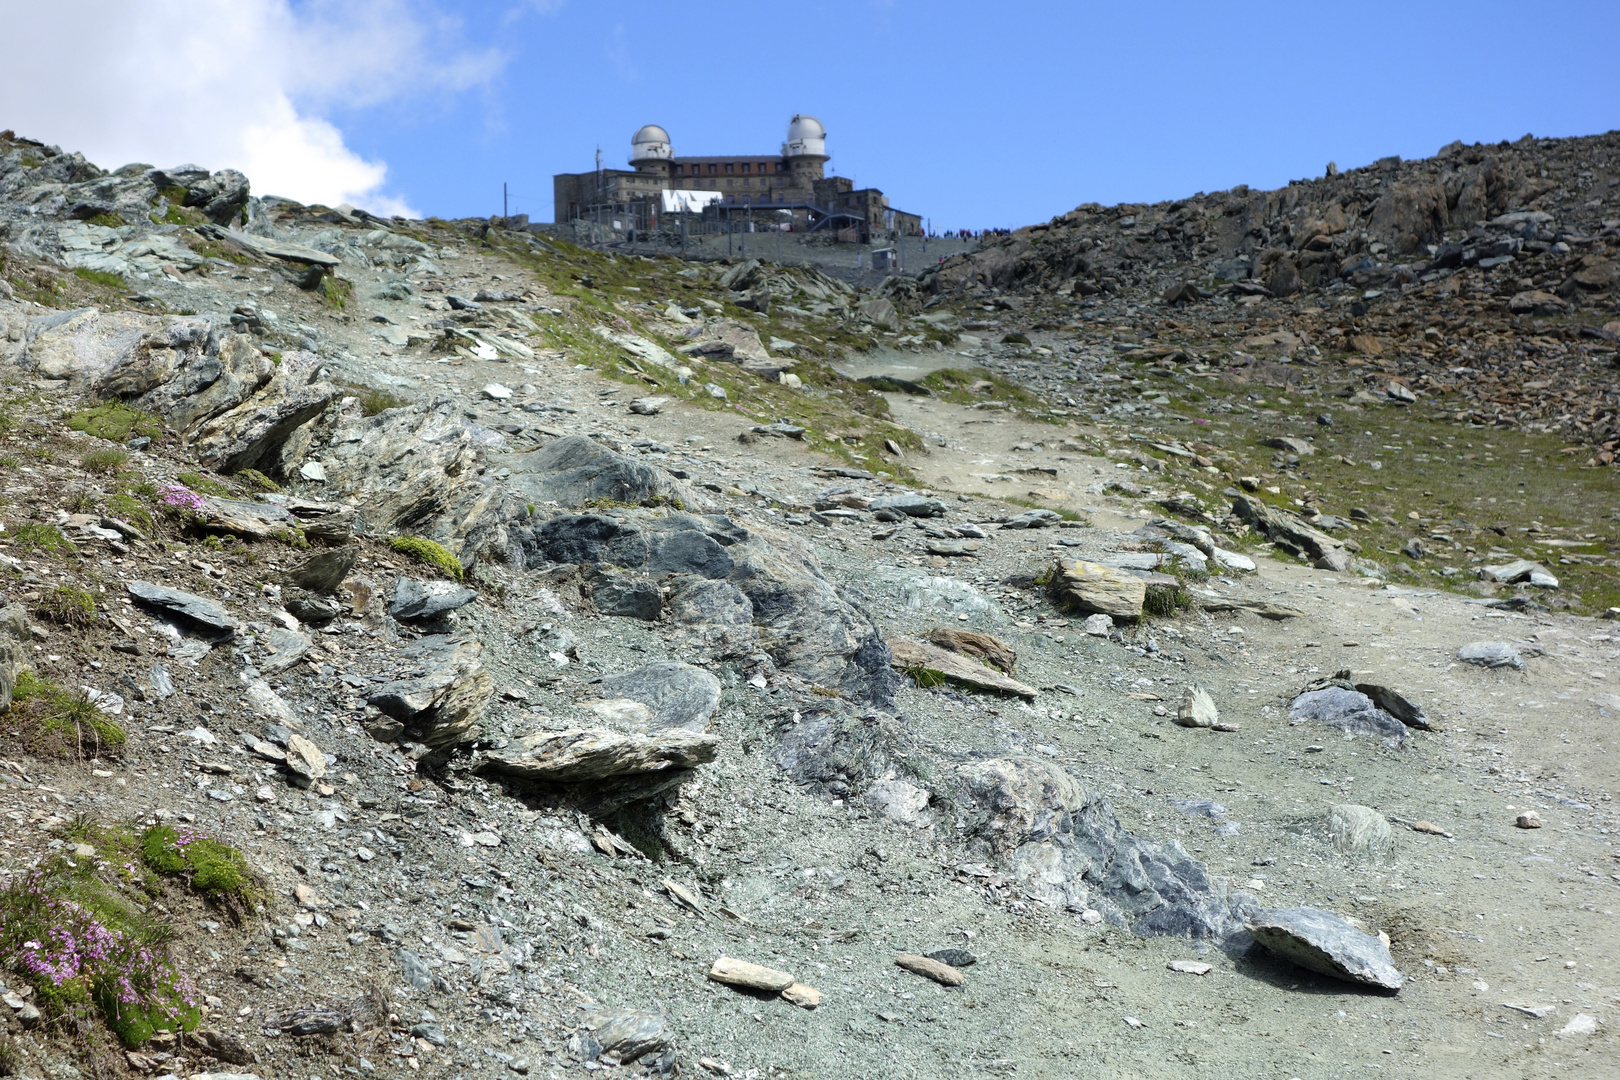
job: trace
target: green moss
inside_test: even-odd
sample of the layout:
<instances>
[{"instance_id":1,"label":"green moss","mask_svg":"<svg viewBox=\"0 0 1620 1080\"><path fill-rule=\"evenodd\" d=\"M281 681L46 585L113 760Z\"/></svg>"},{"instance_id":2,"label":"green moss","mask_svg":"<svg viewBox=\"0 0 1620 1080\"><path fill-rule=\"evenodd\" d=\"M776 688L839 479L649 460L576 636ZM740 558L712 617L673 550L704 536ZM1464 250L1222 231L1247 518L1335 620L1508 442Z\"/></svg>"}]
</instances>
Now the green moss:
<instances>
[{"instance_id":1,"label":"green moss","mask_svg":"<svg viewBox=\"0 0 1620 1080\"><path fill-rule=\"evenodd\" d=\"M4 724L29 752L50 756L83 758L120 753L127 742L127 735L121 727L98 708L85 694L68 690L25 670L19 674L14 688L12 708L2 717Z\"/></svg>"},{"instance_id":2,"label":"green moss","mask_svg":"<svg viewBox=\"0 0 1620 1080\"><path fill-rule=\"evenodd\" d=\"M22 552L37 551L52 555L62 552L74 550L74 546L57 526L41 523L31 523L18 527L12 537L13 545Z\"/></svg>"},{"instance_id":3,"label":"green moss","mask_svg":"<svg viewBox=\"0 0 1620 1080\"><path fill-rule=\"evenodd\" d=\"M278 493L284 491L283 487L257 470L251 469L243 469L234 474L233 478L251 492L265 492Z\"/></svg>"},{"instance_id":4,"label":"green moss","mask_svg":"<svg viewBox=\"0 0 1620 1080\"><path fill-rule=\"evenodd\" d=\"M105 449L90 451L81 458L82 467L91 472L101 474L115 473L128 462L129 456L126 452L114 449Z\"/></svg>"},{"instance_id":5,"label":"green moss","mask_svg":"<svg viewBox=\"0 0 1620 1080\"><path fill-rule=\"evenodd\" d=\"M128 224L118 213L109 212L99 212L88 219L90 224L111 228L117 228Z\"/></svg>"},{"instance_id":6,"label":"green moss","mask_svg":"<svg viewBox=\"0 0 1620 1080\"><path fill-rule=\"evenodd\" d=\"M323 279L321 286L323 300L328 307L339 310L345 309L349 301L354 296L354 287L353 283L345 279L329 275Z\"/></svg>"},{"instance_id":7,"label":"green moss","mask_svg":"<svg viewBox=\"0 0 1620 1080\"><path fill-rule=\"evenodd\" d=\"M166 826L148 828L141 836L141 850L143 863L155 873L166 876L185 876L193 890L204 895L227 896L245 899L255 890L253 876L240 852L224 842L189 829Z\"/></svg>"},{"instance_id":8,"label":"green moss","mask_svg":"<svg viewBox=\"0 0 1620 1080\"><path fill-rule=\"evenodd\" d=\"M460 581L463 576L463 567L458 558L444 547L430 540L412 537L394 537L389 542L390 548L420 563L433 566L455 580Z\"/></svg>"},{"instance_id":9,"label":"green moss","mask_svg":"<svg viewBox=\"0 0 1620 1080\"><path fill-rule=\"evenodd\" d=\"M156 439L162 436L162 424L156 417L119 402L107 402L72 414L66 421L66 427L113 442L123 443L136 435Z\"/></svg>"},{"instance_id":10,"label":"green moss","mask_svg":"<svg viewBox=\"0 0 1620 1080\"><path fill-rule=\"evenodd\" d=\"M87 591L72 585L64 584L56 587L45 595L38 603L37 610L42 617L63 625L76 626L88 625L95 618L97 607L93 595Z\"/></svg>"},{"instance_id":11,"label":"green moss","mask_svg":"<svg viewBox=\"0 0 1620 1080\"><path fill-rule=\"evenodd\" d=\"M231 493L226 484L196 472L185 472L179 474L177 478L179 482L198 494L220 497L229 497Z\"/></svg>"},{"instance_id":12,"label":"green moss","mask_svg":"<svg viewBox=\"0 0 1620 1080\"><path fill-rule=\"evenodd\" d=\"M90 283L108 288L120 290L127 290L128 286L124 278L120 275L109 272L80 267L73 270L75 276Z\"/></svg>"}]
</instances>

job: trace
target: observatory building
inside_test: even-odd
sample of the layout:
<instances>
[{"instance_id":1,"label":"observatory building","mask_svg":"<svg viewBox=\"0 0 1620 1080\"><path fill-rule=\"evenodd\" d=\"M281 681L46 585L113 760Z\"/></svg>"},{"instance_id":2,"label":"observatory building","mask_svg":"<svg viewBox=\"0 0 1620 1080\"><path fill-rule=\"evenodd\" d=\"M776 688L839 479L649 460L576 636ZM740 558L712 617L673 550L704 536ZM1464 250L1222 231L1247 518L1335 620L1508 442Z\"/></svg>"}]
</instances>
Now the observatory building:
<instances>
[{"instance_id":1,"label":"observatory building","mask_svg":"<svg viewBox=\"0 0 1620 1080\"><path fill-rule=\"evenodd\" d=\"M599 168L592 172L554 175L554 220L559 223L580 219L619 221L619 228L653 228L662 215L688 213L734 220L745 216L758 224L789 223L797 230L833 229L854 231L865 241L877 230L897 230L906 234L921 232L921 217L892 208L879 188L856 188L849 178L825 175L827 132L817 118L803 114L792 117L778 154L677 156L668 131L657 125L645 125L632 136L628 169Z\"/></svg>"}]
</instances>

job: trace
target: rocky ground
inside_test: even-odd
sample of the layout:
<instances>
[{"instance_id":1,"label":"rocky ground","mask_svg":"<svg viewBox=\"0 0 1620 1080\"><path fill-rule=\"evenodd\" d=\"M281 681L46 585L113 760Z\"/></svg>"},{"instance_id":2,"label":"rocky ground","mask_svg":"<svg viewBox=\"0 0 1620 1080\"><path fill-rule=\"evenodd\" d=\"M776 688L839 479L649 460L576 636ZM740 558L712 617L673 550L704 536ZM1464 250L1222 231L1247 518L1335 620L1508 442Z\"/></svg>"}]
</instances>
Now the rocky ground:
<instances>
[{"instance_id":1,"label":"rocky ground","mask_svg":"<svg viewBox=\"0 0 1620 1080\"><path fill-rule=\"evenodd\" d=\"M1605 379L1604 292L1582 286L1540 327L1480 299L1473 319L1376 354L1317 345L1433 302L1424 290L1518 263L1352 287L1355 269L1292 299L1273 276L1166 304L1159 281L1119 271L971 278L1000 248L865 293L810 269L623 257L475 223L407 222L253 197L238 175L130 166L107 175L77 156L10 137L0 145L0 367L7 381L0 445L0 715L7 1037L0 1064L17 1075L564 1075L576 1071L745 1076L1036 1075L1598 1075L1615 1068L1617 624L1605 620L1613 501L1603 449L1453 407L1400 364L1496 372L1533 336L1560 379ZM192 985L166 1031L118 1039L117 1011L56 992L93 977L40 975L28 889L57 889L99 917L148 935ZM173 863L148 843L165 829L229 844L252 880L214 888L198 855ZM1579 205L1537 275L1609 243ZM1595 160L1608 144L1592 139L1500 149L1519 163ZM1482 358L1456 365L1452 333L1467 328ZM1483 205L1498 218L1557 188ZM1413 164L1378 167L1410 186Z\"/></svg>"}]
</instances>

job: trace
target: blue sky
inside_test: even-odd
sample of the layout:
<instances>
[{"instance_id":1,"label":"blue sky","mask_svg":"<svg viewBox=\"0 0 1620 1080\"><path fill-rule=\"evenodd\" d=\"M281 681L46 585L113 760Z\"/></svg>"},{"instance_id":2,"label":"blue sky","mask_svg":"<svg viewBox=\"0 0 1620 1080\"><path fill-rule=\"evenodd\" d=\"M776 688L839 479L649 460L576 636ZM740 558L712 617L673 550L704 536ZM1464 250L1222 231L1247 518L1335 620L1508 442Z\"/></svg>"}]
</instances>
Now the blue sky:
<instances>
[{"instance_id":1,"label":"blue sky","mask_svg":"<svg viewBox=\"0 0 1620 1080\"><path fill-rule=\"evenodd\" d=\"M1085 202L1151 201L1246 183L1264 188L1393 155L1426 157L1448 142L1599 133L1620 125L1620 3L1597 3L1131 3L930 0L810 0L800 3L615 0L60 0L47 6L0 0L44 66L80 53L87 24L108 26L107 50L127 49L131 65L151 51L127 31L158 26L164 43L193 32L232 39L214 84L163 85L184 66L140 64L141 79L99 88L89 74L81 106L71 85L40 95L20 65L0 77L0 114L17 113L32 133L114 164L184 155L214 167L247 162L259 191L397 207L446 217L498 213L503 180L518 194L512 209L549 220L551 173L588 169L598 144L607 163L623 166L631 133L646 121L667 127L678 153L774 152L793 112L810 112L827 125L833 167L944 228L1030 224ZM108 119L107 100L121 98L150 84L155 106Z\"/></svg>"}]
</instances>

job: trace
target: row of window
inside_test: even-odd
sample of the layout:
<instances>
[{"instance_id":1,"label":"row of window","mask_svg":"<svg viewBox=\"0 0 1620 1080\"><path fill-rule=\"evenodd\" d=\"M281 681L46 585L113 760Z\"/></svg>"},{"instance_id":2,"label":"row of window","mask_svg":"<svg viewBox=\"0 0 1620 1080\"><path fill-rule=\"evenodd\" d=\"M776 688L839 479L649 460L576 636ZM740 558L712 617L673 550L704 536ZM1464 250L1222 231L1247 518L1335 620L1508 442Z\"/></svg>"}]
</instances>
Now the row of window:
<instances>
[{"instance_id":1,"label":"row of window","mask_svg":"<svg viewBox=\"0 0 1620 1080\"><path fill-rule=\"evenodd\" d=\"M682 180L682 187L705 186L717 186L717 183L698 180ZM729 179L724 182L726 187L740 186L747 187L751 185L751 181L747 179L737 180ZM768 187L772 182L768 179L762 178L752 182L761 187ZM776 181L779 185L782 181Z\"/></svg>"},{"instance_id":2,"label":"row of window","mask_svg":"<svg viewBox=\"0 0 1620 1080\"><path fill-rule=\"evenodd\" d=\"M678 176L689 175L694 176L703 175L705 167L709 176L718 175L721 166L713 163L706 164L693 164L687 165L677 164L673 166L674 174ZM724 163L723 168L724 174L733 174L735 170L747 175L753 168L752 163ZM784 171L782 162L770 163L760 162L757 166L757 172L761 174L772 172L780 173Z\"/></svg>"}]
</instances>

